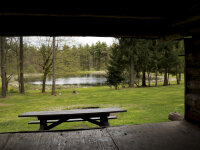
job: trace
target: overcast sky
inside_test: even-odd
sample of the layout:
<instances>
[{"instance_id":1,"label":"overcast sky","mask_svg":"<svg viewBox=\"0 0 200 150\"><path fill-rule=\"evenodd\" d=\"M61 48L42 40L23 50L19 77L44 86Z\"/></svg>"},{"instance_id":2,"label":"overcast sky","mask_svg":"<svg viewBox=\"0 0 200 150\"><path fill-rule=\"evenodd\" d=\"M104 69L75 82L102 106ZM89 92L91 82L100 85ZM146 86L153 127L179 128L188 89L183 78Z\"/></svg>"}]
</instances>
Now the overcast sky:
<instances>
[{"instance_id":1,"label":"overcast sky","mask_svg":"<svg viewBox=\"0 0 200 150\"><path fill-rule=\"evenodd\" d=\"M58 37L58 39L60 38L65 39L62 45L65 43L65 44L70 46L82 44L80 45L83 45L87 44L92 45L94 42L94 44L99 41L102 42L106 42L108 46L112 45L113 42L114 44L115 39L111 37ZM35 37L24 37L24 40L30 42L28 43L32 44L36 46L39 45L40 39L45 38L43 37L39 37L33 36Z\"/></svg>"},{"instance_id":2,"label":"overcast sky","mask_svg":"<svg viewBox=\"0 0 200 150\"><path fill-rule=\"evenodd\" d=\"M114 43L114 38L110 37L73 37L73 39L78 40L76 41L82 44L87 44L91 45L94 44L99 41L102 42L106 42L108 46L109 45L112 45L113 41Z\"/></svg>"}]
</instances>

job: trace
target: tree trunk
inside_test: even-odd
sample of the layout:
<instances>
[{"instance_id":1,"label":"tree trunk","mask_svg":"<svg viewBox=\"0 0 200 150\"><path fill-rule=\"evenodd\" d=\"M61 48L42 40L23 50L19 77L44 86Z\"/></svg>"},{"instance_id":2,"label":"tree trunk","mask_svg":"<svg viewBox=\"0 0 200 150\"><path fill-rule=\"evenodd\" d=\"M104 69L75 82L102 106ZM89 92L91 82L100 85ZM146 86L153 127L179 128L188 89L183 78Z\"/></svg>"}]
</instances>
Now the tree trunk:
<instances>
[{"instance_id":1,"label":"tree trunk","mask_svg":"<svg viewBox=\"0 0 200 150\"><path fill-rule=\"evenodd\" d=\"M6 78L6 92L8 92L8 83L9 83L9 81L7 77L7 73L5 72L5 78ZM5 61L6 62L6 61ZM5 64L6 64L6 63Z\"/></svg>"},{"instance_id":2,"label":"tree trunk","mask_svg":"<svg viewBox=\"0 0 200 150\"><path fill-rule=\"evenodd\" d=\"M16 51L16 58L17 68L16 66L17 72L17 78L18 84L19 86L18 87L20 92L21 87L20 86L20 79L19 66L19 58L18 51Z\"/></svg>"},{"instance_id":3,"label":"tree trunk","mask_svg":"<svg viewBox=\"0 0 200 150\"><path fill-rule=\"evenodd\" d=\"M108 55L107 54L103 57L105 57L105 65L104 70L106 68L108 59Z\"/></svg>"},{"instance_id":4,"label":"tree trunk","mask_svg":"<svg viewBox=\"0 0 200 150\"><path fill-rule=\"evenodd\" d=\"M20 93L24 93L24 79L23 64L23 56L24 58L23 53L23 38L24 37L20 36Z\"/></svg>"},{"instance_id":5,"label":"tree trunk","mask_svg":"<svg viewBox=\"0 0 200 150\"><path fill-rule=\"evenodd\" d=\"M5 98L6 98L6 83L5 68L5 37L1 37L1 71L2 85L2 97Z\"/></svg>"},{"instance_id":6,"label":"tree trunk","mask_svg":"<svg viewBox=\"0 0 200 150\"><path fill-rule=\"evenodd\" d=\"M6 92L8 92L8 86L10 79L11 81L12 75L11 73L11 75L7 77L7 74L5 72L6 82Z\"/></svg>"},{"instance_id":7,"label":"tree trunk","mask_svg":"<svg viewBox=\"0 0 200 150\"><path fill-rule=\"evenodd\" d=\"M42 93L45 93L46 85L46 80L47 74L45 72L43 76L42 89Z\"/></svg>"},{"instance_id":8,"label":"tree trunk","mask_svg":"<svg viewBox=\"0 0 200 150\"><path fill-rule=\"evenodd\" d=\"M88 54L87 58L88 58L87 65L88 67L87 66L89 72L90 70L90 58Z\"/></svg>"},{"instance_id":9,"label":"tree trunk","mask_svg":"<svg viewBox=\"0 0 200 150\"><path fill-rule=\"evenodd\" d=\"M150 72L148 72L148 85L150 88L150 81L151 79Z\"/></svg>"},{"instance_id":10,"label":"tree trunk","mask_svg":"<svg viewBox=\"0 0 200 150\"><path fill-rule=\"evenodd\" d=\"M167 76L168 81L168 85L170 85L170 84L169 80L170 82L169 77L169 72L168 74L168 78Z\"/></svg>"},{"instance_id":11,"label":"tree trunk","mask_svg":"<svg viewBox=\"0 0 200 150\"><path fill-rule=\"evenodd\" d=\"M181 81L181 73L179 71L179 81Z\"/></svg>"},{"instance_id":12,"label":"tree trunk","mask_svg":"<svg viewBox=\"0 0 200 150\"><path fill-rule=\"evenodd\" d=\"M92 55L93 59L92 57L93 63L93 70L95 67L95 55L94 54Z\"/></svg>"},{"instance_id":13,"label":"tree trunk","mask_svg":"<svg viewBox=\"0 0 200 150\"><path fill-rule=\"evenodd\" d=\"M157 87L158 74L158 71L156 69L155 81L155 86Z\"/></svg>"},{"instance_id":14,"label":"tree trunk","mask_svg":"<svg viewBox=\"0 0 200 150\"><path fill-rule=\"evenodd\" d=\"M100 71L101 67L101 59L99 55L98 62L98 69L96 70Z\"/></svg>"},{"instance_id":15,"label":"tree trunk","mask_svg":"<svg viewBox=\"0 0 200 150\"><path fill-rule=\"evenodd\" d=\"M176 67L176 75L177 85L181 84L180 83L179 77L178 74L178 64Z\"/></svg>"},{"instance_id":16,"label":"tree trunk","mask_svg":"<svg viewBox=\"0 0 200 150\"><path fill-rule=\"evenodd\" d=\"M5 70L6 85L6 92L8 92L8 84L10 79L8 79L12 76L7 77L6 69ZM7 56L8 50L5 50L5 59L4 63L6 66L7 62Z\"/></svg>"},{"instance_id":17,"label":"tree trunk","mask_svg":"<svg viewBox=\"0 0 200 150\"><path fill-rule=\"evenodd\" d=\"M53 73L52 78L52 93L50 94L55 95L56 94L55 89L55 77L56 79L55 72L56 67L55 69L56 65L56 55L55 42L55 37L53 37L53 51L52 55L53 53L52 62Z\"/></svg>"},{"instance_id":18,"label":"tree trunk","mask_svg":"<svg viewBox=\"0 0 200 150\"><path fill-rule=\"evenodd\" d=\"M10 82L6 82L6 92L8 92L8 83Z\"/></svg>"},{"instance_id":19,"label":"tree trunk","mask_svg":"<svg viewBox=\"0 0 200 150\"><path fill-rule=\"evenodd\" d=\"M142 73L142 87L146 87L146 74L144 70Z\"/></svg>"},{"instance_id":20,"label":"tree trunk","mask_svg":"<svg viewBox=\"0 0 200 150\"><path fill-rule=\"evenodd\" d=\"M177 72L176 74L176 78L178 86L180 83L179 78Z\"/></svg>"},{"instance_id":21,"label":"tree trunk","mask_svg":"<svg viewBox=\"0 0 200 150\"><path fill-rule=\"evenodd\" d=\"M134 63L134 58L132 55L130 58L130 87L134 87L134 66L133 61Z\"/></svg>"},{"instance_id":22,"label":"tree trunk","mask_svg":"<svg viewBox=\"0 0 200 150\"><path fill-rule=\"evenodd\" d=\"M181 73L178 73L176 74L177 84L180 84L181 80Z\"/></svg>"},{"instance_id":23,"label":"tree trunk","mask_svg":"<svg viewBox=\"0 0 200 150\"><path fill-rule=\"evenodd\" d=\"M20 78L19 71L18 69L17 75L17 79L19 87L18 86L19 89L19 93L21 88L20 82ZM18 68L19 70L19 67Z\"/></svg>"},{"instance_id":24,"label":"tree trunk","mask_svg":"<svg viewBox=\"0 0 200 150\"><path fill-rule=\"evenodd\" d=\"M168 77L166 76L168 76L167 72L167 68L165 68L164 79L164 86L167 86L168 84Z\"/></svg>"}]
</instances>

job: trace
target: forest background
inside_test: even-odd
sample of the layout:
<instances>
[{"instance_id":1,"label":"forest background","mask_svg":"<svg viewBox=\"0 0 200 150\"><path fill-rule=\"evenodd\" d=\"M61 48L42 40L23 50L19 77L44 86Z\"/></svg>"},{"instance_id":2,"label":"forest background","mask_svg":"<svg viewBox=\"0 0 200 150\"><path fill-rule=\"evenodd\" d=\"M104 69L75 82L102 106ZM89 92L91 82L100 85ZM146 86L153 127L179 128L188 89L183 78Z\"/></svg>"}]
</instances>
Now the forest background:
<instances>
[{"instance_id":1,"label":"forest background","mask_svg":"<svg viewBox=\"0 0 200 150\"><path fill-rule=\"evenodd\" d=\"M169 83L170 74L176 77L177 83L178 85L181 80L181 75L184 71L184 58L180 56L184 54L184 45L183 41L164 41L140 39L122 38L116 38L112 45L108 45L104 42L99 41L90 45L86 44L67 44L73 41L69 38L66 40L57 36L55 45L56 49L56 77L65 77L71 74L81 75L90 73L94 71L98 71L106 76L108 81L108 85L117 87L121 84L124 85L126 84L130 86L136 85L138 86L140 81L143 86L147 86L147 81L149 86L151 81L154 80L157 86L158 75L163 77L163 85L168 85ZM43 80L52 76L52 37L38 37L39 42L35 45L25 41L24 39L23 44L24 66L25 82L26 80L26 74L38 74L42 81ZM20 50L19 37L6 37L5 44L5 63L7 83L12 79L19 81L20 70L19 72L20 55L19 50ZM134 82L133 80L131 76L134 76ZM112 75L115 74L115 77Z\"/></svg>"}]
</instances>

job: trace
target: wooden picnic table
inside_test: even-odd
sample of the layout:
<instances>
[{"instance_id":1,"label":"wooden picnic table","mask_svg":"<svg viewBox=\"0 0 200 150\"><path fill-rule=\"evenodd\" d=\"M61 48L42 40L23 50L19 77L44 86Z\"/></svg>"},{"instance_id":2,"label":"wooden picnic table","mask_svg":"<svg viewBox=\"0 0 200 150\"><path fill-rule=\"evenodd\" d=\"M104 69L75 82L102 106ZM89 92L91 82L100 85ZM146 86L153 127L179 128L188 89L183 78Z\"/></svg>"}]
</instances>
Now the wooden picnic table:
<instances>
[{"instance_id":1,"label":"wooden picnic table","mask_svg":"<svg viewBox=\"0 0 200 150\"><path fill-rule=\"evenodd\" d=\"M100 126L109 126L108 118L109 119L116 119L115 116L110 116L110 113L126 112L126 110L119 108L115 107L113 108L96 108L90 109L92 108L86 109L75 109L71 110L53 111L47 111L31 112L27 112L18 116L19 117L37 117L39 121L34 121L29 123L32 124L36 124L36 123L40 124L40 130L47 130L51 129L56 126L64 122L81 121L87 121ZM53 123L49 125L48 124L48 123Z\"/></svg>"}]
</instances>

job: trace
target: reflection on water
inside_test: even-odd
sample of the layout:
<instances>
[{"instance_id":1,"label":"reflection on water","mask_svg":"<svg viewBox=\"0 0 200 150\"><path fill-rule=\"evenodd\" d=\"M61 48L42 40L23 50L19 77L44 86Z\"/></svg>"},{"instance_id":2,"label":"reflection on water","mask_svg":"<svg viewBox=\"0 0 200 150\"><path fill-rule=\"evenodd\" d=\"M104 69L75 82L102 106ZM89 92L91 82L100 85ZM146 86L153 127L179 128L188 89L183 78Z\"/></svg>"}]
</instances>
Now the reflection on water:
<instances>
[{"instance_id":1,"label":"reflection on water","mask_svg":"<svg viewBox=\"0 0 200 150\"><path fill-rule=\"evenodd\" d=\"M93 86L98 85L98 86L105 85L106 79L104 76L88 75L81 77L69 77L57 78L56 81L56 85L89 85ZM42 83L42 81L34 81L32 82L28 82L32 84L41 85ZM49 78L47 78L46 83L46 85L50 85L52 84L52 80Z\"/></svg>"}]
</instances>

